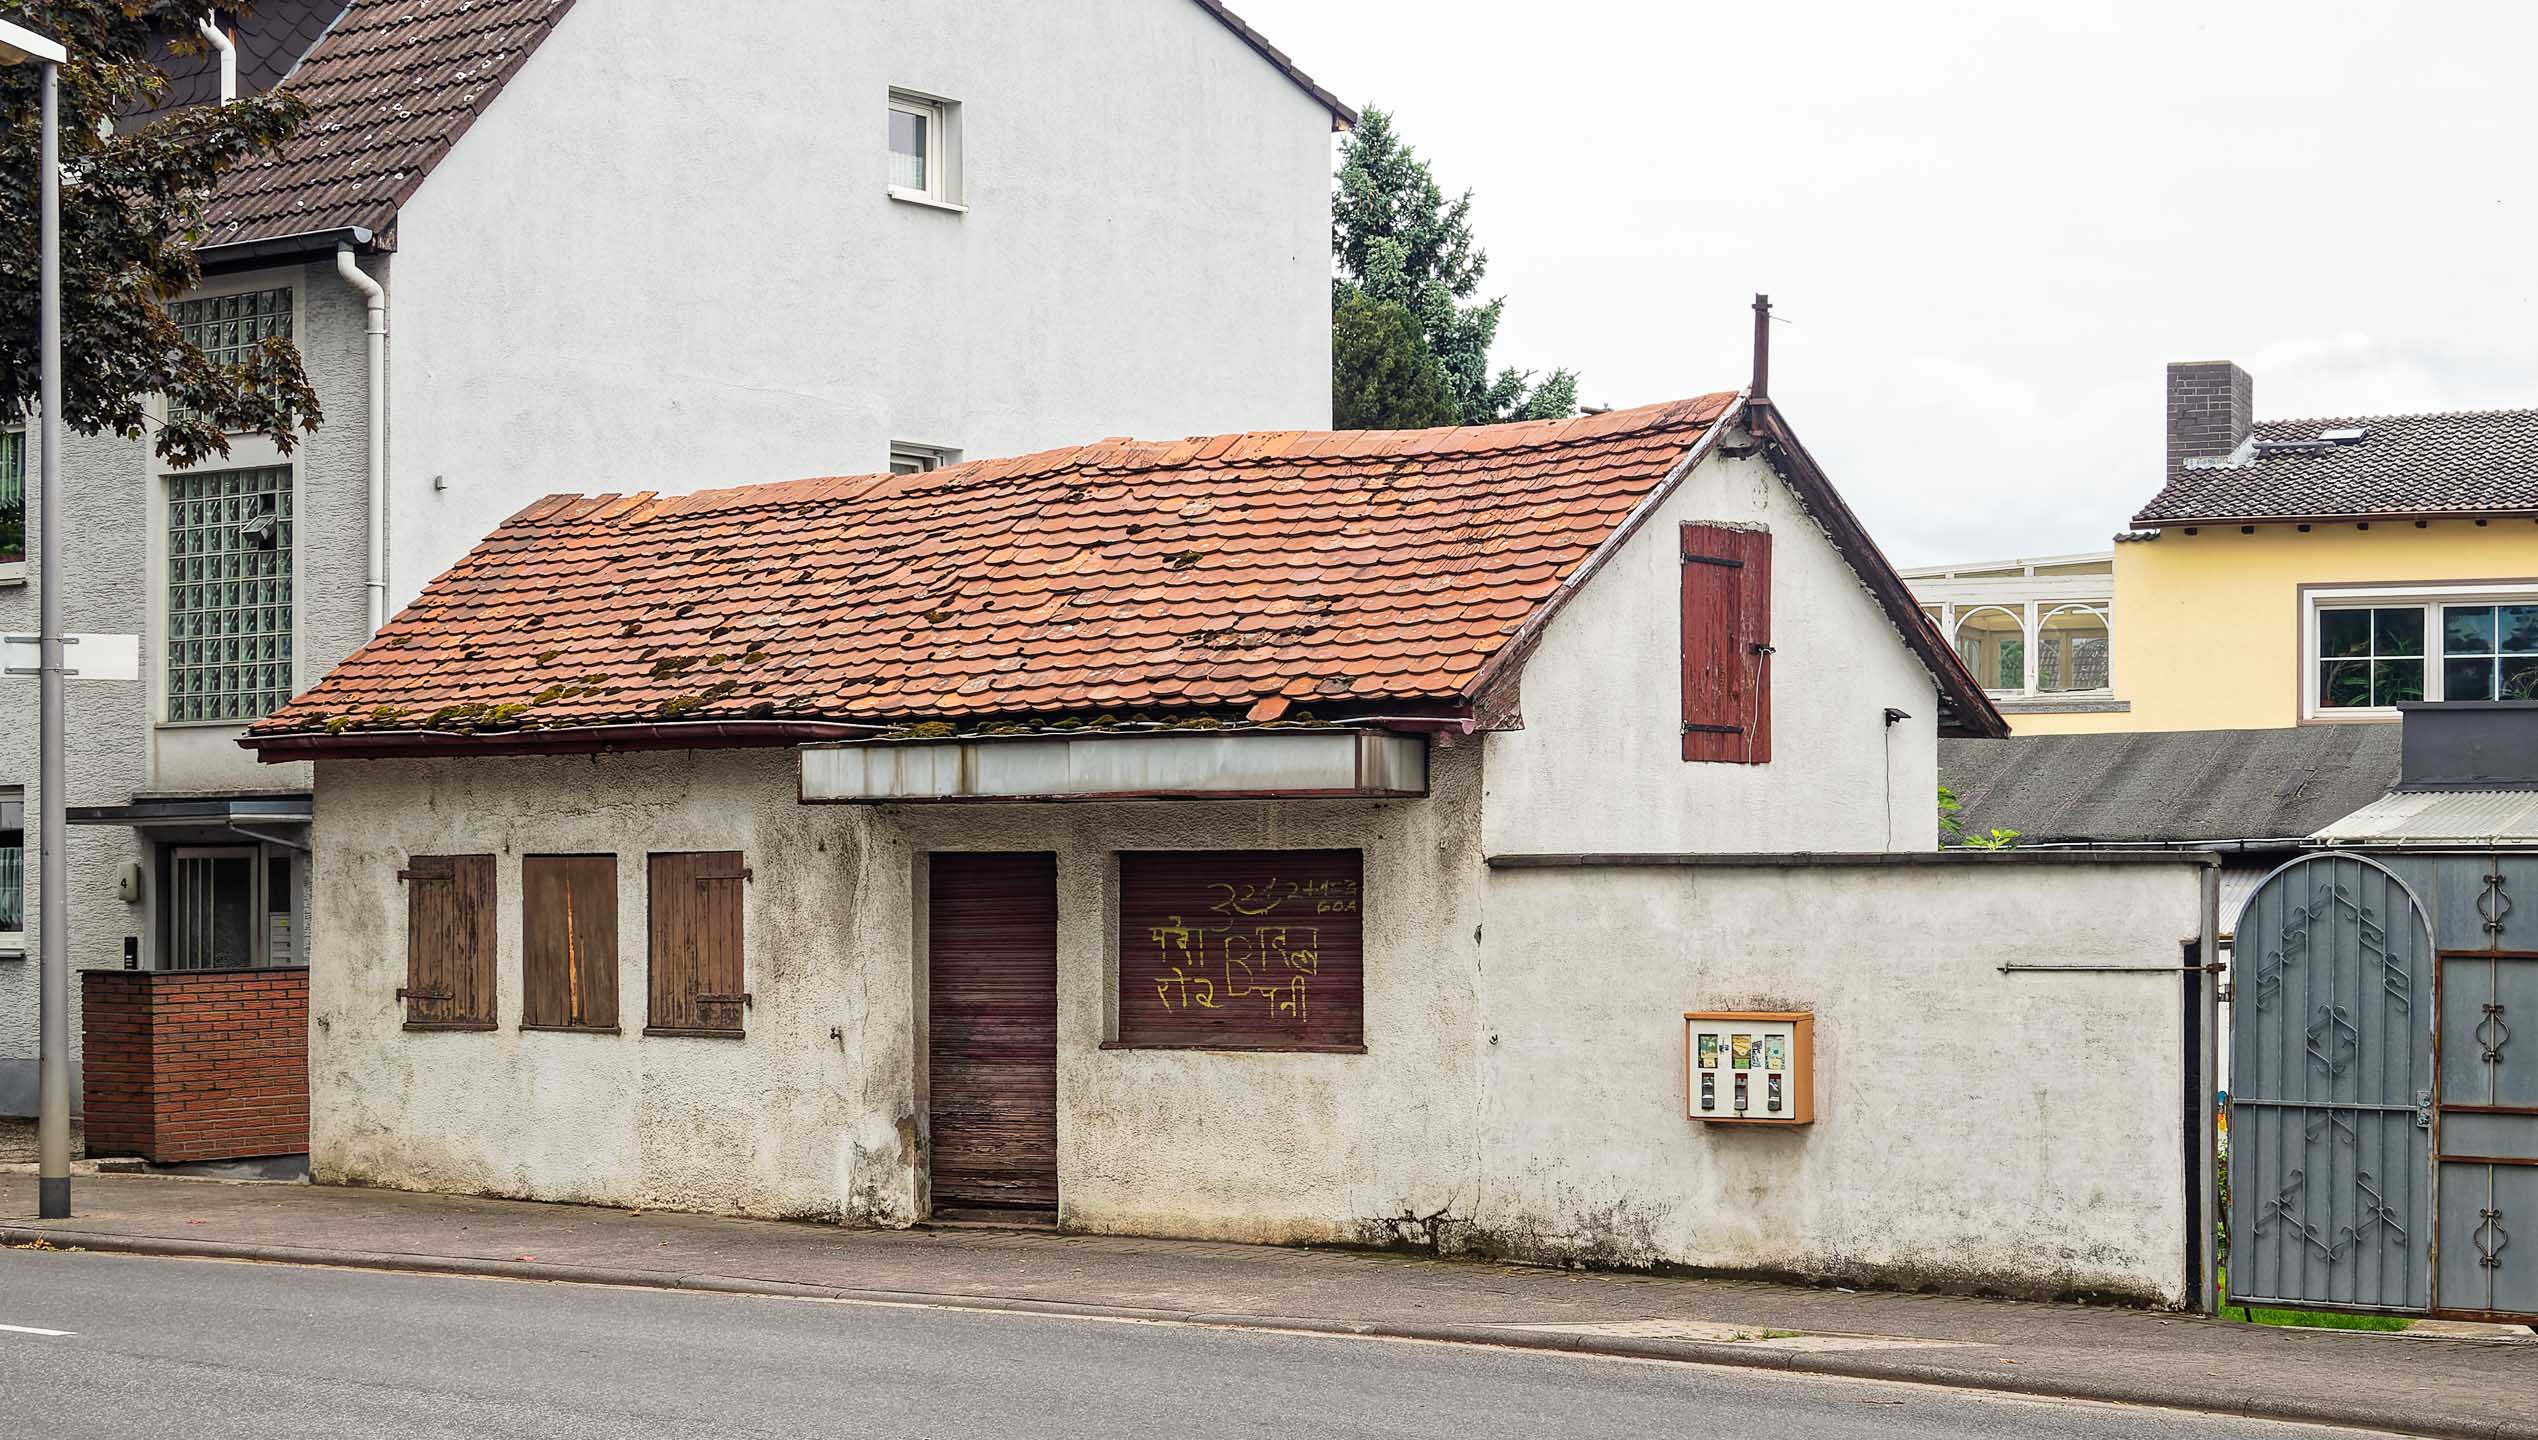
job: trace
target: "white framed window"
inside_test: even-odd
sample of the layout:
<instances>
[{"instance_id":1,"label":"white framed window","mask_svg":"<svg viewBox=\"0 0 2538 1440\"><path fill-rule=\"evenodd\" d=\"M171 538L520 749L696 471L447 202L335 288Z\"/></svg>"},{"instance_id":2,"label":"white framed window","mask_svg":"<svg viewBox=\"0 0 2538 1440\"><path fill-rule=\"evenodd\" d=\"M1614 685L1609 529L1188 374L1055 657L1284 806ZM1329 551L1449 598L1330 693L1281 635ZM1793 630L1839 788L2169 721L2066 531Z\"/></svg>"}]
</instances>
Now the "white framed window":
<instances>
[{"instance_id":1,"label":"white framed window","mask_svg":"<svg viewBox=\"0 0 2538 1440\"><path fill-rule=\"evenodd\" d=\"M954 210L964 209L960 183L960 105L942 98L893 88L888 95L888 142L889 194L894 199Z\"/></svg>"},{"instance_id":2,"label":"white framed window","mask_svg":"<svg viewBox=\"0 0 2538 1440\"><path fill-rule=\"evenodd\" d=\"M893 474L919 474L929 472L958 461L960 452L942 447L906 442L892 442L889 455L889 472Z\"/></svg>"},{"instance_id":3,"label":"white framed window","mask_svg":"<svg viewBox=\"0 0 2538 1440\"><path fill-rule=\"evenodd\" d=\"M23 960L26 954L24 927L24 792L10 789L0 800L0 960Z\"/></svg>"},{"instance_id":4,"label":"white framed window","mask_svg":"<svg viewBox=\"0 0 2538 1440\"><path fill-rule=\"evenodd\" d=\"M26 468L29 449L23 426L0 426L0 579L21 579L25 576L26 548Z\"/></svg>"},{"instance_id":5,"label":"white framed window","mask_svg":"<svg viewBox=\"0 0 2538 1440\"><path fill-rule=\"evenodd\" d=\"M2306 591L2302 617L2303 719L2383 719L2393 717L2398 704L2414 701L2455 702L2538 698L2538 582L2430 587L2321 587Z\"/></svg>"}]
</instances>

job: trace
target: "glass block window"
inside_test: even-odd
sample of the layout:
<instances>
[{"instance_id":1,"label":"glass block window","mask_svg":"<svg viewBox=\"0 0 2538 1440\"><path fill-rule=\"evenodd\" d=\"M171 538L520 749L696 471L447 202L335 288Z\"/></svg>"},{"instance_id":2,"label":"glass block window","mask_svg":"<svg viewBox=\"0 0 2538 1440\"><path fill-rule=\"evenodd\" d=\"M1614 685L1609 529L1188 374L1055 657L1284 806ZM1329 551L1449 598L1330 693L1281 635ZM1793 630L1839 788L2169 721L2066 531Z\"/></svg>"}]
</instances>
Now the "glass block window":
<instances>
[{"instance_id":1,"label":"glass block window","mask_svg":"<svg viewBox=\"0 0 2538 1440\"><path fill-rule=\"evenodd\" d=\"M236 364L268 339L292 337L292 290L285 288L184 300L171 307L171 315L184 337L216 365Z\"/></svg>"},{"instance_id":2,"label":"glass block window","mask_svg":"<svg viewBox=\"0 0 2538 1440\"><path fill-rule=\"evenodd\" d=\"M2451 701L2513 700L2538 699L2538 605L2483 604L2443 607L2443 699Z\"/></svg>"},{"instance_id":3,"label":"glass block window","mask_svg":"<svg viewBox=\"0 0 2538 1440\"><path fill-rule=\"evenodd\" d=\"M25 536L26 532L25 508L27 447L24 431L14 429L0 429L0 563L22 563L26 558Z\"/></svg>"},{"instance_id":4,"label":"glass block window","mask_svg":"<svg viewBox=\"0 0 2538 1440\"><path fill-rule=\"evenodd\" d=\"M171 722L253 720L277 708L293 690L292 485L288 467L169 475L167 716Z\"/></svg>"},{"instance_id":5,"label":"glass block window","mask_svg":"<svg viewBox=\"0 0 2538 1440\"><path fill-rule=\"evenodd\" d=\"M2425 698L2426 615L2423 606L2393 607L2320 609L2317 618L2319 681L2318 704L2321 709L2383 707Z\"/></svg>"}]
</instances>

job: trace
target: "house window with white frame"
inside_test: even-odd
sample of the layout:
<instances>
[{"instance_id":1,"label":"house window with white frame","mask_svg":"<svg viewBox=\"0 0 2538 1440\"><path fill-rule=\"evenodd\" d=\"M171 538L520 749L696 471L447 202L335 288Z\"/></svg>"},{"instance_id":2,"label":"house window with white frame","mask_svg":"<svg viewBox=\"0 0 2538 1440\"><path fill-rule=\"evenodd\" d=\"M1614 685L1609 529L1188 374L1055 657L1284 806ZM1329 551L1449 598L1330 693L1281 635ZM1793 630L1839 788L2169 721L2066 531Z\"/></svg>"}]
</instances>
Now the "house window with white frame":
<instances>
[{"instance_id":1,"label":"house window with white frame","mask_svg":"<svg viewBox=\"0 0 2538 1440\"><path fill-rule=\"evenodd\" d=\"M892 198L956 209L961 208L958 103L900 90L891 90L888 103L889 191Z\"/></svg>"},{"instance_id":2,"label":"house window with white frame","mask_svg":"<svg viewBox=\"0 0 2538 1440\"><path fill-rule=\"evenodd\" d=\"M26 516L25 512L27 443L23 428L0 428L0 566L22 566L26 559Z\"/></svg>"},{"instance_id":3,"label":"house window with white frame","mask_svg":"<svg viewBox=\"0 0 2538 1440\"><path fill-rule=\"evenodd\" d=\"M293 486L288 466L181 473L168 475L167 588L167 719L173 723L250 721L276 709L294 689Z\"/></svg>"},{"instance_id":4,"label":"house window with white frame","mask_svg":"<svg viewBox=\"0 0 2538 1440\"><path fill-rule=\"evenodd\" d=\"M24 918L24 877L23 791L9 791L5 800L0 800L0 959L23 959L25 955Z\"/></svg>"},{"instance_id":5,"label":"house window with white frame","mask_svg":"<svg viewBox=\"0 0 2538 1440\"><path fill-rule=\"evenodd\" d=\"M2538 585L2512 585L2484 591L2469 589L2394 594L2373 588L2313 594L2305 617L2307 714L2314 716L2382 715L2398 704L2415 701L2453 702L2538 699Z\"/></svg>"}]
</instances>

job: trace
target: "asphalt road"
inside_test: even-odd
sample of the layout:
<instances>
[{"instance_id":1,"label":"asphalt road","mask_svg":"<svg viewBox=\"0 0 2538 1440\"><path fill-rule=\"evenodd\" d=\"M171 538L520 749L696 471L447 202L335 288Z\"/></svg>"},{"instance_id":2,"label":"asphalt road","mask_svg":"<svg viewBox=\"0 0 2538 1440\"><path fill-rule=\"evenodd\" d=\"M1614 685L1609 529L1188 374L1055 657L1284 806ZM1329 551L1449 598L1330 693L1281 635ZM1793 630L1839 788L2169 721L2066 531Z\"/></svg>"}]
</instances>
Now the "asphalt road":
<instances>
[{"instance_id":1,"label":"asphalt road","mask_svg":"<svg viewBox=\"0 0 2538 1440\"><path fill-rule=\"evenodd\" d=\"M150 1438L179 1435L492 1437L783 1436L1249 1437L1258 1436L1635 1437L1667 1435L1783 1440L1799 1437L2292 1437L2354 1434L2156 1410L2058 1403L1923 1387L1520 1351L1054 1317L56 1252L0 1250L0 1436Z\"/></svg>"}]
</instances>

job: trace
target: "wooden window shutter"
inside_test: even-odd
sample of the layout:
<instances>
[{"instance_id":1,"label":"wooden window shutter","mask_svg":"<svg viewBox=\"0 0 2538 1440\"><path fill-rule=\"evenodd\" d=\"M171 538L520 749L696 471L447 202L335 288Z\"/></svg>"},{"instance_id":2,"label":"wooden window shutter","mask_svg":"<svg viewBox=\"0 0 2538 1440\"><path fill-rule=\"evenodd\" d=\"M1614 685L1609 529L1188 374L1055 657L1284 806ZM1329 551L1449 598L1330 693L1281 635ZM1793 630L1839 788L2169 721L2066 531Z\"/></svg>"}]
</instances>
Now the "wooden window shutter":
<instances>
[{"instance_id":1,"label":"wooden window shutter","mask_svg":"<svg viewBox=\"0 0 2538 1440\"><path fill-rule=\"evenodd\" d=\"M523 950L523 1028L616 1030L618 1023L618 922L617 861L613 855L526 856L522 862Z\"/></svg>"},{"instance_id":2,"label":"wooden window shutter","mask_svg":"<svg viewBox=\"0 0 2538 1440\"><path fill-rule=\"evenodd\" d=\"M1681 589L1683 760L1762 764L1770 759L1770 602L1771 536L1763 531L1688 522L1681 527Z\"/></svg>"},{"instance_id":3,"label":"wooden window shutter","mask_svg":"<svg viewBox=\"0 0 2538 1440\"><path fill-rule=\"evenodd\" d=\"M649 919L650 961L648 1034L739 1038L745 1034L744 1011L752 1001L745 985L743 958L743 890L751 875L738 852L697 852L649 856Z\"/></svg>"},{"instance_id":4,"label":"wooden window shutter","mask_svg":"<svg viewBox=\"0 0 2538 1440\"><path fill-rule=\"evenodd\" d=\"M495 1025L495 861L492 855L416 856L398 873L407 890L408 930L408 977L396 995L406 1006L405 1028L417 1030L484 1030Z\"/></svg>"}]
</instances>

